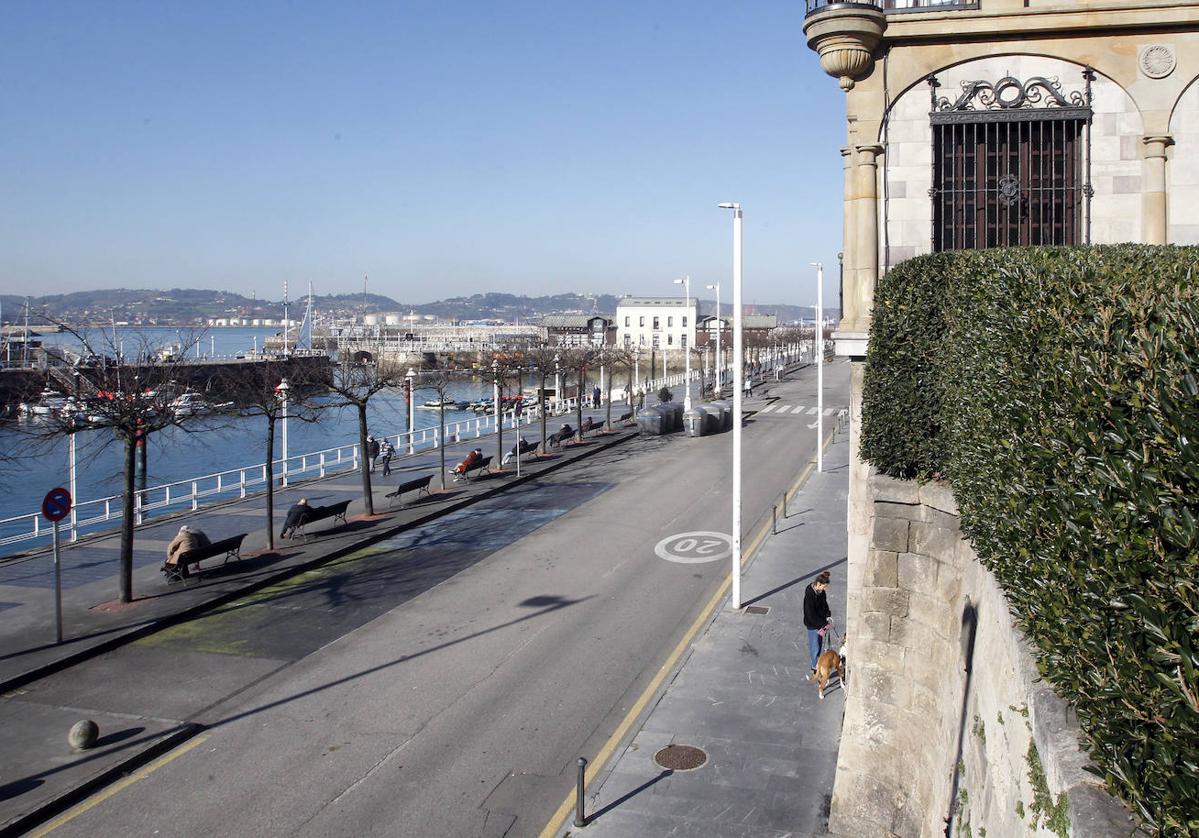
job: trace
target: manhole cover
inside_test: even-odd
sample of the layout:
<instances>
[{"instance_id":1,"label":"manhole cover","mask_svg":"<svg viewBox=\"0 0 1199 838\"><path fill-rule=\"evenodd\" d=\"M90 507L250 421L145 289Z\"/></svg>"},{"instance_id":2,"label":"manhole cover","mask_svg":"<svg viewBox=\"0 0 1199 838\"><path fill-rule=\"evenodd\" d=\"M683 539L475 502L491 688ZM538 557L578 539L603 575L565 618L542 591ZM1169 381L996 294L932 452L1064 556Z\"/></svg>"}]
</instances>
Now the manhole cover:
<instances>
[{"instance_id":1,"label":"manhole cover","mask_svg":"<svg viewBox=\"0 0 1199 838\"><path fill-rule=\"evenodd\" d=\"M750 605L744 608L744 613L751 615L765 615L769 613L771 607L767 606Z\"/></svg>"},{"instance_id":2,"label":"manhole cover","mask_svg":"<svg viewBox=\"0 0 1199 838\"><path fill-rule=\"evenodd\" d=\"M695 769L705 764L707 760L707 754L702 750L692 746L672 744L663 748L656 753L654 759L657 764L663 768L676 771L685 771Z\"/></svg>"}]
</instances>

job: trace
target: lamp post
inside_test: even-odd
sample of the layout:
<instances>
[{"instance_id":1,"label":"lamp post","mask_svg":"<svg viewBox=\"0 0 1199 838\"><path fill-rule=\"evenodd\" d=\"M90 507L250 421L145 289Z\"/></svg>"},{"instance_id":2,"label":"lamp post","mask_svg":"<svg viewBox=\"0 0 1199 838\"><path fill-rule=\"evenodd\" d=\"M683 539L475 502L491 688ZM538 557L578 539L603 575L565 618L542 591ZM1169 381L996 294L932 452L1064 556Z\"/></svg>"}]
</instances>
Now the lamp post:
<instances>
[{"instance_id":1,"label":"lamp post","mask_svg":"<svg viewBox=\"0 0 1199 838\"><path fill-rule=\"evenodd\" d=\"M810 263L817 268L817 294L815 348L817 368L817 430L818 434L817 443L817 471L822 472L823 411L823 267L820 262Z\"/></svg>"},{"instance_id":2,"label":"lamp post","mask_svg":"<svg viewBox=\"0 0 1199 838\"><path fill-rule=\"evenodd\" d=\"M493 412L497 437L497 459L502 463L503 454L502 447L503 415L501 399L500 376L500 367L498 358L493 358L492 366L493 388Z\"/></svg>"},{"instance_id":3,"label":"lamp post","mask_svg":"<svg viewBox=\"0 0 1199 838\"><path fill-rule=\"evenodd\" d=\"M414 433L415 429L414 420L414 403L415 381L417 374L415 370L410 367L407 371L405 375L407 394L408 455L413 455L415 451L414 444Z\"/></svg>"},{"instance_id":4,"label":"lamp post","mask_svg":"<svg viewBox=\"0 0 1199 838\"><path fill-rule=\"evenodd\" d=\"M736 611L740 609L741 539L741 459L743 347L742 322L742 210L739 203L728 202L719 204L721 208L733 210L733 398L733 481L732 514L732 583L731 606Z\"/></svg>"},{"instance_id":5,"label":"lamp post","mask_svg":"<svg viewBox=\"0 0 1199 838\"><path fill-rule=\"evenodd\" d=\"M562 397L562 384L560 360L560 355L556 353L554 357L555 371L555 413L559 413Z\"/></svg>"},{"instance_id":6,"label":"lamp post","mask_svg":"<svg viewBox=\"0 0 1199 838\"><path fill-rule=\"evenodd\" d=\"M716 322L717 326L716 343L716 359L714 367L715 377L715 386L716 396L718 399L722 388L721 341L722 324L721 317L720 288L720 282L705 286L709 290L714 290L716 295Z\"/></svg>"},{"instance_id":7,"label":"lamp post","mask_svg":"<svg viewBox=\"0 0 1199 838\"><path fill-rule=\"evenodd\" d=\"M288 460L288 409L290 384L285 376L276 389L281 403L281 434L282 456L282 469L281 482L283 486L287 486Z\"/></svg>"},{"instance_id":8,"label":"lamp post","mask_svg":"<svg viewBox=\"0 0 1199 838\"><path fill-rule=\"evenodd\" d=\"M690 343L687 339L687 327L685 327L682 340L685 359L685 368L684 412L692 409L690 383ZM689 285L690 279L689 275L674 280L674 284L682 284L685 290L685 311L682 322L686 323L690 305Z\"/></svg>"}]
</instances>

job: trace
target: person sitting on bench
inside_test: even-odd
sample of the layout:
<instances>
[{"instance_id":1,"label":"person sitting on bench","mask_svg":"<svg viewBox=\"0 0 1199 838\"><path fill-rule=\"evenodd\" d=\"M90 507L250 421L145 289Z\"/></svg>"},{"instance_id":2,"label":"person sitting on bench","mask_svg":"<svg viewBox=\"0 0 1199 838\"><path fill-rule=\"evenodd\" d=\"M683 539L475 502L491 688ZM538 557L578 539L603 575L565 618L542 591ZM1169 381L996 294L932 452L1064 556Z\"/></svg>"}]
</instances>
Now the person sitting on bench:
<instances>
[{"instance_id":1,"label":"person sitting on bench","mask_svg":"<svg viewBox=\"0 0 1199 838\"><path fill-rule=\"evenodd\" d=\"M298 502L291 507L288 512L280 536L282 538L287 538L293 535L298 528L304 523L304 518L313 510L306 498L300 498Z\"/></svg>"},{"instance_id":2,"label":"person sitting on bench","mask_svg":"<svg viewBox=\"0 0 1199 838\"><path fill-rule=\"evenodd\" d=\"M192 529L187 525L183 525L168 546L166 566L173 568L177 566L180 556L192 550L201 549L211 546L211 540L201 531ZM182 565L180 569L182 578L187 578L188 572L186 565Z\"/></svg>"},{"instance_id":3,"label":"person sitting on bench","mask_svg":"<svg viewBox=\"0 0 1199 838\"><path fill-rule=\"evenodd\" d=\"M482 461L483 453L481 448L474 449L454 468L453 473L456 477L464 476L466 472L475 467Z\"/></svg>"},{"instance_id":4,"label":"person sitting on bench","mask_svg":"<svg viewBox=\"0 0 1199 838\"><path fill-rule=\"evenodd\" d=\"M522 436L518 441L502 459L502 465L506 465L513 461L519 455L532 451L536 446L530 443L526 443Z\"/></svg>"}]
</instances>

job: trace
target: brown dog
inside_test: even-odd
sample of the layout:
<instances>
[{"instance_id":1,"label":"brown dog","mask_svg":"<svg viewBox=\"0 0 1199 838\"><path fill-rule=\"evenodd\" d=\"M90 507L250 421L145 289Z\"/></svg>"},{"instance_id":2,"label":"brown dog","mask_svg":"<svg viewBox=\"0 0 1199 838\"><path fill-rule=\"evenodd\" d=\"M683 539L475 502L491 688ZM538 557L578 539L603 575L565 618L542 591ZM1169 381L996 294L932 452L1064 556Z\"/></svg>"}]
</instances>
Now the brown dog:
<instances>
[{"instance_id":1,"label":"brown dog","mask_svg":"<svg viewBox=\"0 0 1199 838\"><path fill-rule=\"evenodd\" d=\"M830 649L821 653L818 658L815 677L819 690L819 698L823 701L825 690L833 672L835 671L843 690L845 682L844 660L842 654L837 651Z\"/></svg>"}]
</instances>

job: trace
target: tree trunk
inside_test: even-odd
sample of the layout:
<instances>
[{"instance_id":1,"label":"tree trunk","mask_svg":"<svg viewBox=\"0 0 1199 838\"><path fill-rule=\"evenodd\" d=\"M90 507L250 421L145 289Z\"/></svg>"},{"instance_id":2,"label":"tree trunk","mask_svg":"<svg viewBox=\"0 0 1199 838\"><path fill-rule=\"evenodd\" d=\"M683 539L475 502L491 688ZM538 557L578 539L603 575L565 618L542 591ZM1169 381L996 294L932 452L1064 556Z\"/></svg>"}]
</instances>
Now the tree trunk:
<instances>
[{"instance_id":1,"label":"tree trunk","mask_svg":"<svg viewBox=\"0 0 1199 838\"><path fill-rule=\"evenodd\" d=\"M268 549L273 551L275 547L274 524L273 512L274 508L274 488L273 455L275 423L275 416L267 414L268 424L266 442L265 476L266 480L266 507L267 541Z\"/></svg>"},{"instance_id":2,"label":"tree trunk","mask_svg":"<svg viewBox=\"0 0 1199 838\"><path fill-rule=\"evenodd\" d=\"M576 395L577 435L580 442L583 438L583 431L582 427L583 417L583 403L585 384L586 384L584 372L580 369L577 374L578 385Z\"/></svg>"},{"instance_id":3,"label":"tree trunk","mask_svg":"<svg viewBox=\"0 0 1199 838\"><path fill-rule=\"evenodd\" d=\"M444 406L445 398L445 394L444 390L439 390L439 444L440 466L440 475L441 489L444 493L446 489L446 463L445 452L446 448Z\"/></svg>"},{"instance_id":4,"label":"tree trunk","mask_svg":"<svg viewBox=\"0 0 1199 838\"><path fill-rule=\"evenodd\" d=\"M358 414L360 443L362 455L360 461L360 469L365 513L368 517L374 515L373 497L370 472L372 459L368 450L367 438L367 406L365 402L356 403Z\"/></svg>"},{"instance_id":5,"label":"tree trunk","mask_svg":"<svg viewBox=\"0 0 1199 838\"><path fill-rule=\"evenodd\" d=\"M612 429L611 419L612 411L612 380L614 376L615 369L613 368L607 379L607 401L606 422L606 426L609 431Z\"/></svg>"},{"instance_id":6,"label":"tree trunk","mask_svg":"<svg viewBox=\"0 0 1199 838\"><path fill-rule=\"evenodd\" d=\"M128 603L132 601L132 576L136 489L135 484L136 458L136 437L125 438L122 503L121 544L119 562L119 602Z\"/></svg>"}]
</instances>

